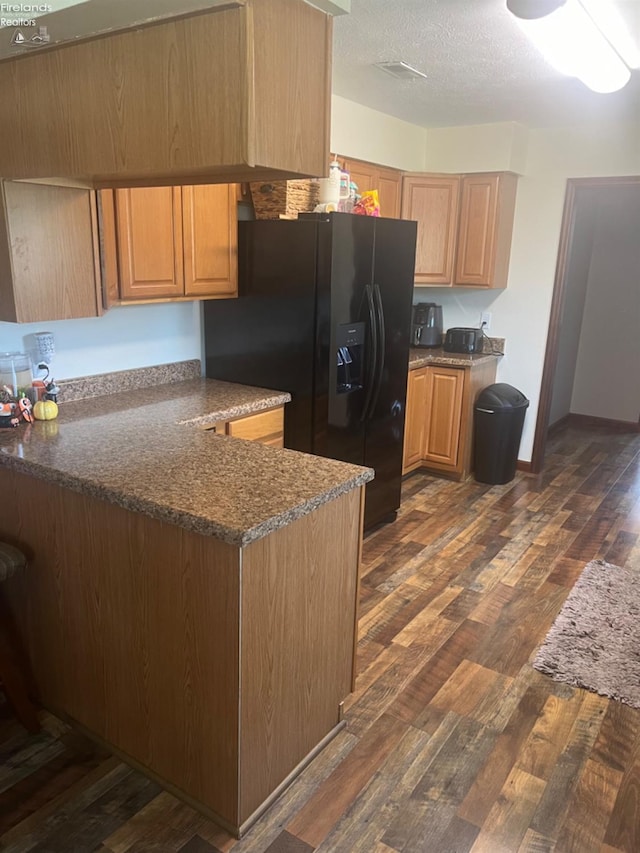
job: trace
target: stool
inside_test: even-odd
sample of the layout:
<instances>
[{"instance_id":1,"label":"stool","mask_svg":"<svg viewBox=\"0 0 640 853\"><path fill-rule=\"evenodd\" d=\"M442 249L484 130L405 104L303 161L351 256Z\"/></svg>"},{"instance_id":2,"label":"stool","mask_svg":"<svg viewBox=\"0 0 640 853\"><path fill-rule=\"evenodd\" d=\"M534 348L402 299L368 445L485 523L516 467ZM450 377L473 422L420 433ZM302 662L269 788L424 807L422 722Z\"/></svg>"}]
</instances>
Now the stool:
<instances>
[{"instance_id":1,"label":"stool","mask_svg":"<svg viewBox=\"0 0 640 853\"><path fill-rule=\"evenodd\" d=\"M9 701L18 719L29 732L36 732L41 729L35 709L28 696L25 682L19 660L22 656L17 647L17 638L11 636L12 632L9 629L9 616L4 601L0 599L0 680ZM0 541L0 583L25 568L27 562L23 553L15 547Z\"/></svg>"}]
</instances>

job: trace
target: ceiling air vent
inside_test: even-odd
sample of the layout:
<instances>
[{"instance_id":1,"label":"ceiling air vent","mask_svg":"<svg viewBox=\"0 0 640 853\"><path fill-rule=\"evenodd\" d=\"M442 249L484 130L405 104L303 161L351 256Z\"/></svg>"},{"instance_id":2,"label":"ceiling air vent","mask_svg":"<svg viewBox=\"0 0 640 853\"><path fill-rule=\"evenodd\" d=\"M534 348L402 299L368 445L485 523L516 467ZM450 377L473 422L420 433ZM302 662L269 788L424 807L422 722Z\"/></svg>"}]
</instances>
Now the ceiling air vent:
<instances>
[{"instance_id":1,"label":"ceiling air vent","mask_svg":"<svg viewBox=\"0 0 640 853\"><path fill-rule=\"evenodd\" d=\"M408 64L402 61L389 61L385 62L374 63L375 67L379 68L389 74L399 79L406 80L414 80L427 78L426 74L414 68Z\"/></svg>"}]
</instances>

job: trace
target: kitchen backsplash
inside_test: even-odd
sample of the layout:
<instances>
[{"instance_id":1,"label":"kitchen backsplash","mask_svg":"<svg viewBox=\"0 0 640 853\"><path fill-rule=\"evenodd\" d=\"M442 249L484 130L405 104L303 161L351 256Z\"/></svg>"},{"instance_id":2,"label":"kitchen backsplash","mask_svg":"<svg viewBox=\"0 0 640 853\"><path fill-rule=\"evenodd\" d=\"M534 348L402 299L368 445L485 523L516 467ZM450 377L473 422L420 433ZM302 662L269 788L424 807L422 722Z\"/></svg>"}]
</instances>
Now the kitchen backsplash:
<instances>
[{"instance_id":1,"label":"kitchen backsplash","mask_svg":"<svg viewBox=\"0 0 640 853\"><path fill-rule=\"evenodd\" d=\"M58 381L57 383L60 389L59 402L62 403L80 400L123 391L133 390L190 379L201 378L201 364L199 358L178 362L101 374Z\"/></svg>"}]
</instances>

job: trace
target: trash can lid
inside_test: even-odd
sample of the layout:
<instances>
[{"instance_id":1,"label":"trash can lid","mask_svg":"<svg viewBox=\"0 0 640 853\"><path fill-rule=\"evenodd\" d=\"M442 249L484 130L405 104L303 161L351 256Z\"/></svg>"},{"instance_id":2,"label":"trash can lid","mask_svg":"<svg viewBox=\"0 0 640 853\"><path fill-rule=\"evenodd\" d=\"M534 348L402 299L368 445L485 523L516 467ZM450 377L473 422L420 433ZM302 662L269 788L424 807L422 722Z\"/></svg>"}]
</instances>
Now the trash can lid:
<instances>
[{"instance_id":1,"label":"trash can lid","mask_svg":"<svg viewBox=\"0 0 640 853\"><path fill-rule=\"evenodd\" d=\"M529 407L529 400L517 388L505 383L497 383L486 387L481 391L476 401L476 408L494 411L502 411Z\"/></svg>"}]
</instances>

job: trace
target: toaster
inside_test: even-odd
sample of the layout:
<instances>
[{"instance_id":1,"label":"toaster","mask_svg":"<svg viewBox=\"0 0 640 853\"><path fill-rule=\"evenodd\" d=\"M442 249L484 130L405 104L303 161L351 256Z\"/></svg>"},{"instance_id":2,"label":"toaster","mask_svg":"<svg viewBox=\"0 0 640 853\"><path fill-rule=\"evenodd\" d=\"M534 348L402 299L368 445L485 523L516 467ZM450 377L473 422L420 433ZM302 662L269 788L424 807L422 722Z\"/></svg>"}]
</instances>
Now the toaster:
<instances>
[{"instance_id":1,"label":"toaster","mask_svg":"<svg viewBox=\"0 0 640 853\"><path fill-rule=\"evenodd\" d=\"M473 354L483 352L483 333L480 328L462 327L456 327L447 330L443 347L444 351L449 352Z\"/></svg>"}]
</instances>

